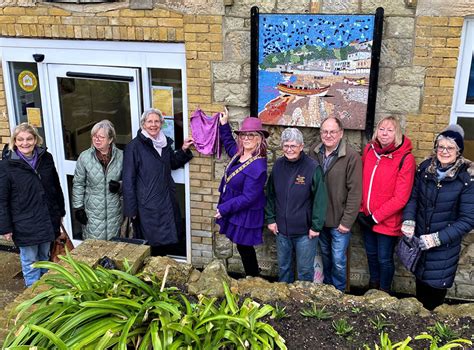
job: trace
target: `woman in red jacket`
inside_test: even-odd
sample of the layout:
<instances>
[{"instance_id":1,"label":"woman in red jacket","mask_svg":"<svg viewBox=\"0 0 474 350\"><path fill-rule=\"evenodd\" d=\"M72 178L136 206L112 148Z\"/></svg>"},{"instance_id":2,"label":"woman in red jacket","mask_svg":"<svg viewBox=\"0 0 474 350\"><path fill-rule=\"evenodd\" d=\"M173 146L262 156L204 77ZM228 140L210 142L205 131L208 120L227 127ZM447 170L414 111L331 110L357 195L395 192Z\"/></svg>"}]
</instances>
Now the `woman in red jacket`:
<instances>
[{"instance_id":1,"label":"woman in red jacket","mask_svg":"<svg viewBox=\"0 0 474 350\"><path fill-rule=\"evenodd\" d=\"M400 123L396 117L388 116L378 122L372 139L365 148L362 156L363 166L363 194L361 207L358 219L363 233L370 275L369 288L375 288L390 292L395 268L394 269L393 251L400 235L401 237L402 211L409 199L414 180L416 165L415 159L411 153L412 149L411 141L402 134Z\"/></svg>"}]
</instances>

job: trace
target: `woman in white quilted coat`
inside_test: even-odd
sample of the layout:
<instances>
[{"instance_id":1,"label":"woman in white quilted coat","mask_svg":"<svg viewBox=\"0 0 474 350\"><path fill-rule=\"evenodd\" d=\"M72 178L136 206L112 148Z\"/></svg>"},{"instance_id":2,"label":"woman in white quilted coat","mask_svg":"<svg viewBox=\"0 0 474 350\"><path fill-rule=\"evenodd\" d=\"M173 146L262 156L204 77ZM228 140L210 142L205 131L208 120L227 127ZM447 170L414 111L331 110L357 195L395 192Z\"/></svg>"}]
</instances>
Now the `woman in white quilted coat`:
<instances>
[{"instance_id":1,"label":"woman in white quilted coat","mask_svg":"<svg viewBox=\"0 0 474 350\"><path fill-rule=\"evenodd\" d=\"M92 144L90 148L82 152L77 161L73 180L72 203L75 210L75 218L83 225L82 239L92 239L109 240L119 235L120 228L122 221L122 206L120 197L123 160L123 151L118 149L115 145L116 135L113 124L107 120L103 120L94 125L91 131Z\"/></svg>"}]
</instances>

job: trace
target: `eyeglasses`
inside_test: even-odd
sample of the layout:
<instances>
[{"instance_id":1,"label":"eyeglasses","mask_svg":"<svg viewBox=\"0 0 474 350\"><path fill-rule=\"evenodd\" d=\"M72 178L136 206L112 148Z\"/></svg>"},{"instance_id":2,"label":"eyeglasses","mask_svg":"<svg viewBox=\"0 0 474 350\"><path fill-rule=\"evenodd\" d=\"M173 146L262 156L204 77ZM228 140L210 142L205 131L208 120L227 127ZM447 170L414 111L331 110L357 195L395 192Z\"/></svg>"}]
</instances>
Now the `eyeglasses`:
<instances>
[{"instance_id":1,"label":"eyeglasses","mask_svg":"<svg viewBox=\"0 0 474 350\"><path fill-rule=\"evenodd\" d=\"M456 147L452 146L444 146L438 145L436 148L437 152L442 153L445 151L450 154L456 151Z\"/></svg>"},{"instance_id":2,"label":"eyeglasses","mask_svg":"<svg viewBox=\"0 0 474 350\"><path fill-rule=\"evenodd\" d=\"M107 137L100 135L96 134L92 136L94 138L101 141L105 140Z\"/></svg>"},{"instance_id":3,"label":"eyeglasses","mask_svg":"<svg viewBox=\"0 0 474 350\"><path fill-rule=\"evenodd\" d=\"M257 137L257 134L255 133L249 133L241 132L243 133L239 133L239 137L240 139L244 139L247 138L249 140L253 140L256 135Z\"/></svg>"},{"instance_id":4,"label":"eyeglasses","mask_svg":"<svg viewBox=\"0 0 474 350\"><path fill-rule=\"evenodd\" d=\"M320 130L320 134L324 136L333 136L337 135L340 131L340 129L336 130Z\"/></svg>"},{"instance_id":5,"label":"eyeglasses","mask_svg":"<svg viewBox=\"0 0 474 350\"><path fill-rule=\"evenodd\" d=\"M293 151L298 149L298 148L302 146L300 145L283 145L282 147L284 151L288 151L289 150Z\"/></svg>"}]
</instances>

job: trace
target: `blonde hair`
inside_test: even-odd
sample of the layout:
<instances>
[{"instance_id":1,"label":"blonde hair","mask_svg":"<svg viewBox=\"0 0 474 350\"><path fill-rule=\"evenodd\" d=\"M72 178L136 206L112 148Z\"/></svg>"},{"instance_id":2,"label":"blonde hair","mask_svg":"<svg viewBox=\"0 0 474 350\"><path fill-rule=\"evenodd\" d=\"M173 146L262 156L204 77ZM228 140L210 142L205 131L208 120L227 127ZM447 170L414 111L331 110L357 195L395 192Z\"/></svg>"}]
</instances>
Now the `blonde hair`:
<instances>
[{"instance_id":1,"label":"blonde hair","mask_svg":"<svg viewBox=\"0 0 474 350\"><path fill-rule=\"evenodd\" d=\"M377 131L380 127L381 124L386 121L391 121L395 128L395 142L394 140L395 147L397 147L401 145L403 141L403 135L400 122L398 118L394 116L387 116L378 121L375 128L372 138L372 142L378 141L377 138Z\"/></svg>"},{"instance_id":2,"label":"blonde hair","mask_svg":"<svg viewBox=\"0 0 474 350\"><path fill-rule=\"evenodd\" d=\"M36 128L26 122L24 122L16 126L11 135L9 145L9 149L12 150L16 149L15 143L16 139L16 138L20 132L27 132L34 136L36 143L36 145L41 146L43 143L43 139L39 134Z\"/></svg>"}]
</instances>

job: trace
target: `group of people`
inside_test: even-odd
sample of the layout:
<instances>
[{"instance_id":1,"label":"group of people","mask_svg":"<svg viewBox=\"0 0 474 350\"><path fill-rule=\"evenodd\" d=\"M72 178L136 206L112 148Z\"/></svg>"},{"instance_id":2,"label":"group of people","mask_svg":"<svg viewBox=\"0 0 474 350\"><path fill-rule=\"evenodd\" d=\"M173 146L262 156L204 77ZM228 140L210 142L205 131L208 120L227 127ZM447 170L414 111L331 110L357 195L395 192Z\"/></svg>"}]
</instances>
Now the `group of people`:
<instances>
[{"instance_id":1,"label":"group of people","mask_svg":"<svg viewBox=\"0 0 474 350\"><path fill-rule=\"evenodd\" d=\"M474 165L462 156L464 148L464 132L459 125L449 126L436 137L432 154L417 167L409 138L404 136L398 119L390 116L378 121L372 140L366 145L362 157L345 141L342 122L333 116L326 119L320 125L321 144L309 147L309 154L304 153L303 133L294 127L282 131L280 143L283 156L277 159L267 180L267 139L269 135L258 118L246 117L234 139L226 110L220 115L219 136L230 159L219 187L220 196L214 216L221 232L236 244L247 276L258 276L260 272L255 246L263 242L264 224L275 235L280 281L291 283L295 280L313 281L315 253L319 244L323 262L324 282L344 291L347 285L346 256L354 224L358 220L363 235L370 275L369 286L390 292L394 273L394 249L401 235L419 238L422 254L415 271L417 297L427 308L432 309L443 302L448 288L452 286L459 259L462 238L474 227ZM183 166L192 159L192 138L185 139L181 149L175 150L171 139L162 132L163 116L158 109L148 109L142 115L140 121L141 128L123 152L115 146L116 134L111 121L103 120L91 129L91 147L81 153L77 161L72 190L72 204L76 218L83 226L83 238L108 239L118 236L123 217L131 218L136 238L144 238L151 247L152 255L167 255L169 247L183 239L184 231L171 171ZM0 165L0 234L18 245L26 286L33 284L46 271L32 268L32 262L49 259L50 244L60 235L60 225L65 213L64 198L52 157L42 145L41 137L33 126L23 122L13 130L10 143L4 148Z\"/></svg>"},{"instance_id":2,"label":"group of people","mask_svg":"<svg viewBox=\"0 0 474 350\"><path fill-rule=\"evenodd\" d=\"M403 134L399 119L389 116L381 119L377 124L372 138L363 151L362 157L346 143L342 123L338 118L330 117L322 121L320 128L321 143L310 147L309 155L305 154L303 135L297 128L287 128L282 132L280 142L283 156L276 160L265 186L267 166L266 157L266 139L268 135L258 118L247 117L236 132L237 142L232 138L227 109L221 116L220 134L230 159L219 188L221 195L217 206L216 217L221 233L237 244L246 275L255 276L260 273L254 246L261 243L264 219L269 230L275 235L279 270L279 280L290 283L296 280L313 281L316 249L319 242L323 265L324 282L344 292L347 284L346 256L354 223L358 222L362 232L370 275L369 287L382 290L390 293L395 270L394 251L401 236L405 235L408 240L418 237L421 256L414 272L416 280L416 295L426 308L432 309L443 303L448 289L452 287L460 255L462 238L474 228L474 164L462 156L464 149L464 132L459 125L451 125L436 136L432 153L417 168L410 139Z\"/></svg>"}]
</instances>

